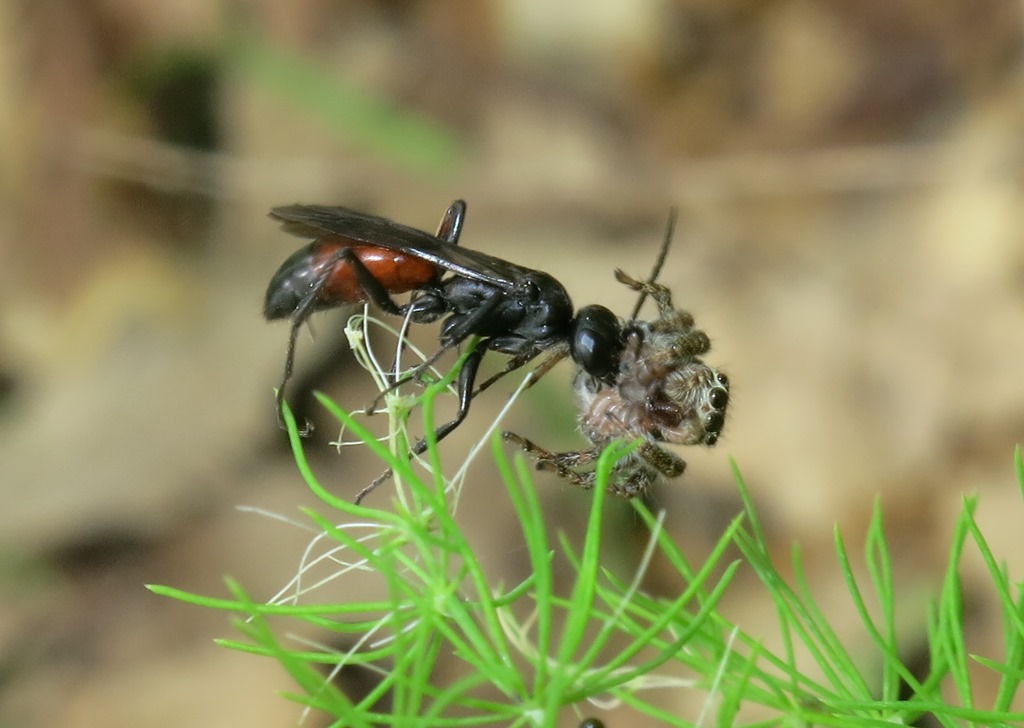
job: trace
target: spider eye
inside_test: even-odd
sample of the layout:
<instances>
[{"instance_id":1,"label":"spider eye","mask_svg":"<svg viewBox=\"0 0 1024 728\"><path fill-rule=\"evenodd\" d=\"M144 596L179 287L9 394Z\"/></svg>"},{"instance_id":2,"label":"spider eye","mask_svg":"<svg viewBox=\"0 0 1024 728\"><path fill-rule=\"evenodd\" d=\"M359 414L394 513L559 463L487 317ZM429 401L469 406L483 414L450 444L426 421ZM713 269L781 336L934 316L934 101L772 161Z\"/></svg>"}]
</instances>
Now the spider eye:
<instances>
[{"instance_id":1,"label":"spider eye","mask_svg":"<svg viewBox=\"0 0 1024 728\"><path fill-rule=\"evenodd\" d=\"M715 412L708 416L705 421L705 430L710 433L720 433L724 425L724 415L720 412Z\"/></svg>"}]
</instances>

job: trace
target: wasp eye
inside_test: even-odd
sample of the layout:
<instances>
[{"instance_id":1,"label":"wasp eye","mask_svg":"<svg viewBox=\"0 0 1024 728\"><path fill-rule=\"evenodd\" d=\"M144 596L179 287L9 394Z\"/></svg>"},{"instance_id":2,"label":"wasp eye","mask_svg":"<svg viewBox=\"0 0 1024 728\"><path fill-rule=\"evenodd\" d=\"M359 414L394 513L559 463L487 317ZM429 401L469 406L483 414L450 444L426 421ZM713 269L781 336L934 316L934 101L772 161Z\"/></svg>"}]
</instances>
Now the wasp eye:
<instances>
[{"instance_id":1,"label":"wasp eye","mask_svg":"<svg viewBox=\"0 0 1024 728\"><path fill-rule=\"evenodd\" d=\"M729 397L727 390L720 388L714 388L709 395L709 402L714 409L719 410L723 410L728 403Z\"/></svg>"}]
</instances>

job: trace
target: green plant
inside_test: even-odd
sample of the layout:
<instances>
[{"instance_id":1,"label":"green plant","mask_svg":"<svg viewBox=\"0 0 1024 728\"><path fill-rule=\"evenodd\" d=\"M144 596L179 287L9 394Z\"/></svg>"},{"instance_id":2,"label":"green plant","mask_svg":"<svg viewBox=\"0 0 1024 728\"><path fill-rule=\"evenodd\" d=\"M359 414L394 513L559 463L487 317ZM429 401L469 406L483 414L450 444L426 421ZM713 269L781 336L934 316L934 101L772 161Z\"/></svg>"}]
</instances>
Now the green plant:
<instances>
[{"instance_id":1,"label":"green plant","mask_svg":"<svg viewBox=\"0 0 1024 728\"><path fill-rule=\"evenodd\" d=\"M290 413L285 416L301 476L329 511L304 513L318 533L289 589L268 603L252 598L236 581L227 581L233 598L217 599L151 586L158 593L243 616L236 625L247 641L221 641L222 645L274 658L286 668L300 688L290 698L332 718L334 726L554 726L567 711L579 717L597 705L621 704L664 725L886 726L910 723L927 714L943 726L1012 726L1024 722L1024 712L1011 712L1024 669L1024 598L1019 587L991 552L974 519L976 499L966 498L952 546L944 586L927 618L931 665L927 676L917 676L903 663L894 615L895 591L880 507L876 507L866 543L867 585L857 582L842 534L834 532L840 569L871 642L852 649L841 643L804 579L799 549L793 552L797 586L787 584L770 558L763 529L738 469L735 476L747 507L728 526L703 564L693 566L663 526L663 517L635 504L651 535L636 577L624 582L601 566L605 488L594 488L584 541L577 549L564 535L552 544L541 505L522 457L510 463L497 437L489 436L495 468L505 488L510 516L518 521L531 575L509 586L493 580L457 516L461 479L447 478L435 442L427 448L424 475L409 456L405 428L410 412L421 409L429 433L434 399L448 388L458 367L426 388L420 397L391 397L392 429L385 445L349 413L318 394L324 407L396 476L390 508L357 506L328 492L311 471ZM1000 660L971 656L966 647L961 622L960 560L970 542L982 553L1003 611L1006 651ZM751 568L766 588L765 603L777 613L785 648L777 655L723 616L717 606L739 568ZM359 570L379 577L385 596L374 600L317 601L318 588ZM647 566L657 553L679 574L686 589L674 597L652 597L639 588ZM353 665L376 671L380 680L368 695L355 700L338 689L329 677ZM704 692L702 715L678 716L661 707L656 697L662 687ZM286 644L271 619L294 619L316 629L345 650L306 642ZM972 664L1001 674L1001 688L993 706L977 706L967 668ZM615 462L636 443L610 446L598 463L599 484L605 483ZM439 664L461 663L457 677L442 683L434 679ZM575 579L566 591L555 577L559 563L570 566ZM869 676L858 667L867 656L878 666ZM1024 463L1017 449L1017 478L1024 491ZM374 362L354 333L362 362ZM738 546L740 558L726 563L732 545ZM809 654L812 665L800 664L799 651Z\"/></svg>"}]
</instances>

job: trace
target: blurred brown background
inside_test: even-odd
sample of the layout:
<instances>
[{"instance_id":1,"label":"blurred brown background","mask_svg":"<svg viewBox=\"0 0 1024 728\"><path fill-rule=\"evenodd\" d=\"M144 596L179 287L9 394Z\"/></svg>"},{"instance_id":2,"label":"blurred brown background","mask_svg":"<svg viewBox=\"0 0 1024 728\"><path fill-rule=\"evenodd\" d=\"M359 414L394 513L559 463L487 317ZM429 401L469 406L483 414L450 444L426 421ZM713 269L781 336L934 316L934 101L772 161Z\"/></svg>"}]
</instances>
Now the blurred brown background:
<instances>
[{"instance_id":1,"label":"blurred brown background","mask_svg":"<svg viewBox=\"0 0 1024 728\"><path fill-rule=\"evenodd\" d=\"M620 0L551 3L529 0L223 2L214 0L45 0L0 4L0 564L0 724L26 726L292 726L300 711L275 693L293 686L272 662L219 649L210 638L233 635L227 617L155 597L141 587L152 581L222 596L222 574L237 576L256 598L269 598L291 575L310 534L234 508L249 504L295 517L310 499L273 422L272 395L282 364L287 327L261 321L262 291L277 265L298 246L264 216L275 203L341 203L431 230L452 198L470 201L463 244L549 271L564 282L578 304L599 302L627 314L633 297L611 278L615 266L642 276L653 261L670 204L681 206L680 226L663 280L715 341L710 360L734 381L730 421L715 451L684 451L691 469L654 499L679 539L699 558L739 507L727 457L736 458L762 511L781 560L799 540L819 596L843 637L861 634L839 584L830 538L838 521L855 549L877 495L885 509L904 601L908 658L924 633L923 606L935 589L962 491L982 494L979 518L996 554L1022 573L1021 503L1012 472L1012 452L1024 432L1024 238L1021 225L1024 88L1021 2ZM337 315L317 318L315 345L303 336L297 392L317 386L353 408L364 404L371 387L342 346ZM558 449L576 446L568 366L563 366L518 402L506 425ZM515 526L495 504L493 471L481 461L462 516L492 539L495 569L513 572L521 554ZM966 569L968 632L975 652L999 657L999 621L973 553ZM319 438L310 445L319 473L341 493L355 493L377 470L364 453L347 449L340 457ZM777 646L777 629L760 589L750 578L738 581L728 608L744 628ZM536 480L557 526L579 533L588 496L541 474ZM469 424L447 444L456 459L510 392L508 383L475 403ZM619 503L626 559L643 537ZM664 695L658 700L696 717L702 696ZM653 591L677 588L654 569L646 585Z\"/></svg>"}]
</instances>

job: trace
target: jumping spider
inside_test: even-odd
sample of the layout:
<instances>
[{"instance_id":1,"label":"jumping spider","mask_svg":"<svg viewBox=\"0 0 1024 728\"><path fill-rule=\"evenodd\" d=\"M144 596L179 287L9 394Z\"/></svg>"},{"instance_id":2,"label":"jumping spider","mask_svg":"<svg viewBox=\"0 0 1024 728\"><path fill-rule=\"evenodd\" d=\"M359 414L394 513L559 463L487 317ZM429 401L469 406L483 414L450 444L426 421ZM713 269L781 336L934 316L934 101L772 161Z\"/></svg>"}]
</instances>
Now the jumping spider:
<instances>
[{"instance_id":1,"label":"jumping spider","mask_svg":"<svg viewBox=\"0 0 1024 728\"><path fill-rule=\"evenodd\" d=\"M573 383L579 410L579 430L592 446L579 451L551 452L514 433L505 432L502 437L524 449L536 462L538 469L551 470L572 484L589 490L597 482L593 465L607 445L618 439L643 439L640 446L617 464L609 484L609 491L628 498L643 496L660 477L677 478L685 471L685 460L661 447L660 443L714 446L724 426L729 394L729 378L698 358L710 350L710 340L704 332L695 328L692 315L673 306L669 289L651 280L639 282L617 269L616 279L644 296L650 295L657 305L659 317L652 321L632 320L623 326L624 348L620 357L618 373L612 385L578 369Z\"/></svg>"}]
</instances>

